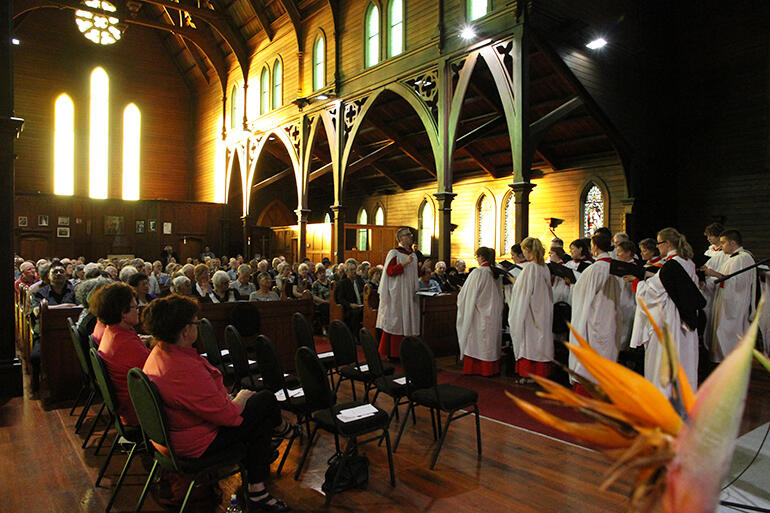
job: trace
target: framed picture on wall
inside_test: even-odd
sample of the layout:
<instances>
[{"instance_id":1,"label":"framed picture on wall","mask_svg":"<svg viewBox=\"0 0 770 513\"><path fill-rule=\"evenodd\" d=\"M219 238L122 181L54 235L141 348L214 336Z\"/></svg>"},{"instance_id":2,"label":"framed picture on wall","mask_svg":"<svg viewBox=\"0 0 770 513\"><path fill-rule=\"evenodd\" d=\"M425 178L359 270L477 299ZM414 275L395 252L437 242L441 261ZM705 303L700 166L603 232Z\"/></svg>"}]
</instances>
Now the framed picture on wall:
<instances>
[{"instance_id":1,"label":"framed picture on wall","mask_svg":"<svg viewBox=\"0 0 770 513\"><path fill-rule=\"evenodd\" d=\"M67 215L67 217L59 216L58 219L58 223L56 223L60 226L69 226L70 224L70 219Z\"/></svg>"},{"instance_id":2,"label":"framed picture on wall","mask_svg":"<svg viewBox=\"0 0 770 513\"><path fill-rule=\"evenodd\" d=\"M26 216L19 216L18 219L18 226L21 227L27 227L28 225L28 217Z\"/></svg>"},{"instance_id":3,"label":"framed picture on wall","mask_svg":"<svg viewBox=\"0 0 770 513\"><path fill-rule=\"evenodd\" d=\"M104 235L119 235L124 233L124 218L121 216L105 216L104 221Z\"/></svg>"},{"instance_id":4,"label":"framed picture on wall","mask_svg":"<svg viewBox=\"0 0 770 513\"><path fill-rule=\"evenodd\" d=\"M145 232L145 221L143 220L138 220L135 222L136 232L138 234L146 233Z\"/></svg>"},{"instance_id":5,"label":"framed picture on wall","mask_svg":"<svg viewBox=\"0 0 770 513\"><path fill-rule=\"evenodd\" d=\"M70 228L68 227L64 227L60 226L58 227L57 228L57 237L62 238L69 238L70 236Z\"/></svg>"},{"instance_id":6,"label":"framed picture on wall","mask_svg":"<svg viewBox=\"0 0 770 513\"><path fill-rule=\"evenodd\" d=\"M38 215L38 226L43 226L48 227L49 223L48 215Z\"/></svg>"},{"instance_id":7,"label":"framed picture on wall","mask_svg":"<svg viewBox=\"0 0 770 513\"><path fill-rule=\"evenodd\" d=\"M153 219L152 219L148 221L148 226L149 232L156 232L157 227L156 222L157 224L157 221Z\"/></svg>"},{"instance_id":8,"label":"framed picture on wall","mask_svg":"<svg viewBox=\"0 0 770 513\"><path fill-rule=\"evenodd\" d=\"M163 225L163 234L167 235L172 234L172 223L170 222L164 222Z\"/></svg>"}]
</instances>

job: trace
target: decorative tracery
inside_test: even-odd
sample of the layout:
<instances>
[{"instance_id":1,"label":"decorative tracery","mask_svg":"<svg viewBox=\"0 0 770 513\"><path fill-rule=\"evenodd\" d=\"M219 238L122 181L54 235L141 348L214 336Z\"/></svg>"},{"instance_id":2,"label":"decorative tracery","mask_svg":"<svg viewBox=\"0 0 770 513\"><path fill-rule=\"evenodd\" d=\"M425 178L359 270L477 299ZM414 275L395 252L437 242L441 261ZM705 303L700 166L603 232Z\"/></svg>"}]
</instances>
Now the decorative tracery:
<instances>
[{"instance_id":1,"label":"decorative tracery","mask_svg":"<svg viewBox=\"0 0 770 513\"><path fill-rule=\"evenodd\" d=\"M117 17L110 15L116 12L116 7L111 3L105 0L87 0L83 3L88 7L102 12L101 13L79 9L75 11L75 21L80 32L88 39L97 44L106 45L113 44L122 38L122 33L118 25L120 21Z\"/></svg>"},{"instance_id":2,"label":"decorative tracery","mask_svg":"<svg viewBox=\"0 0 770 513\"><path fill-rule=\"evenodd\" d=\"M589 237L599 228L604 225L605 217L605 201L601 190L597 185L592 183L587 189L582 203L583 225L584 236Z\"/></svg>"}]
</instances>

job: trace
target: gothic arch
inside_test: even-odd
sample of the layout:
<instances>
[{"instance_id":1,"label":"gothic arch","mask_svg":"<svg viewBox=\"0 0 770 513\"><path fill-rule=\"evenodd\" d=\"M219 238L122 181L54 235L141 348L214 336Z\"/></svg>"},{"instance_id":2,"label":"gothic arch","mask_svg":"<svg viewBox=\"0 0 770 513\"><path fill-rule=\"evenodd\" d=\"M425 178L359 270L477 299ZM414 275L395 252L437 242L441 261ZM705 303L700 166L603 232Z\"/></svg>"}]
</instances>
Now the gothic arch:
<instances>
[{"instance_id":1,"label":"gothic arch","mask_svg":"<svg viewBox=\"0 0 770 513\"><path fill-rule=\"evenodd\" d=\"M262 134L263 135L250 137L247 142L248 146L248 171L247 178L244 189L244 215L248 215L250 205L249 205L251 194L245 191L251 191L257 164L265 145L269 140L272 135L282 142L289 155L292 165L295 182L299 208L301 208L302 192L302 182L301 169L298 155L293 143L286 132L282 127L278 127Z\"/></svg>"},{"instance_id":2,"label":"gothic arch","mask_svg":"<svg viewBox=\"0 0 770 513\"><path fill-rule=\"evenodd\" d=\"M584 200L590 188L594 185L598 187L602 194L603 206L603 225L611 228L611 197L609 189L605 181L596 175L591 175L585 179L577 190L578 195L577 200L577 218L579 221L578 232L581 238L584 236Z\"/></svg>"}]
</instances>

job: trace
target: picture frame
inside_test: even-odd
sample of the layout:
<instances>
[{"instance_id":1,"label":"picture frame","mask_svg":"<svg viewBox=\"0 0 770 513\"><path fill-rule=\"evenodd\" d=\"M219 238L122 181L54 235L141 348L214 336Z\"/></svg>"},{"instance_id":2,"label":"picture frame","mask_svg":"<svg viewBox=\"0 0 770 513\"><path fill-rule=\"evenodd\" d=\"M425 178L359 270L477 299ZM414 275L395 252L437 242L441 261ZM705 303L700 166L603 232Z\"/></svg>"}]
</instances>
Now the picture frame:
<instances>
[{"instance_id":1,"label":"picture frame","mask_svg":"<svg viewBox=\"0 0 770 513\"><path fill-rule=\"evenodd\" d=\"M66 226L60 226L58 227L57 228L57 238L69 238L70 236L70 227Z\"/></svg>"},{"instance_id":2,"label":"picture frame","mask_svg":"<svg viewBox=\"0 0 770 513\"><path fill-rule=\"evenodd\" d=\"M104 216L104 235L122 235L124 232L124 217L120 216Z\"/></svg>"},{"instance_id":3,"label":"picture frame","mask_svg":"<svg viewBox=\"0 0 770 513\"><path fill-rule=\"evenodd\" d=\"M168 235L172 234L172 223L170 222L164 222L163 225L163 233L164 235Z\"/></svg>"},{"instance_id":4,"label":"picture frame","mask_svg":"<svg viewBox=\"0 0 770 513\"><path fill-rule=\"evenodd\" d=\"M48 215L38 215L38 226L45 227L49 226L49 220Z\"/></svg>"},{"instance_id":5,"label":"picture frame","mask_svg":"<svg viewBox=\"0 0 770 513\"><path fill-rule=\"evenodd\" d=\"M18 226L21 227L27 227L28 225L28 217L26 216L18 216Z\"/></svg>"},{"instance_id":6,"label":"picture frame","mask_svg":"<svg viewBox=\"0 0 770 513\"><path fill-rule=\"evenodd\" d=\"M148 226L149 232L156 232L157 230L157 221L153 219L152 219L148 221Z\"/></svg>"},{"instance_id":7,"label":"picture frame","mask_svg":"<svg viewBox=\"0 0 770 513\"><path fill-rule=\"evenodd\" d=\"M69 226L70 224L70 218L67 216L59 216L58 219L58 223L57 221L58 226Z\"/></svg>"},{"instance_id":8,"label":"picture frame","mask_svg":"<svg viewBox=\"0 0 770 513\"><path fill-rule=\"evenodd\" d=\"M137 234L141 234L145 233L145 221L143 220L136 220L135 223L135 231Z\"/></svg>"}]
</instances>

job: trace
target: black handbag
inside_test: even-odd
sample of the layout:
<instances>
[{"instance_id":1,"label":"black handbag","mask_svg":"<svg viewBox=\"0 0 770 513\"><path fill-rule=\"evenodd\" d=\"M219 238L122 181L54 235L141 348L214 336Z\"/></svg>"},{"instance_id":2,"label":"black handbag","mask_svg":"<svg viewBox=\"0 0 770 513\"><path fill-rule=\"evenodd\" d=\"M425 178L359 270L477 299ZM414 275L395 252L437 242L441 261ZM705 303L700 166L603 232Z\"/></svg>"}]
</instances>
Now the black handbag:
<instances>
[{"instance_id":1,"label":"black handbag","mask_svg":"<svg viewBox=\"0 0 770 513\"><path fill-rule=\"evenodd\" d=\"M357 487L365 486L368 482L369 476L369 462L366 456L357 454L344 456L337 453L332 456L328 461L328 467L325 474L325 479L322 486L322 490L326 493L338 493L342 491ZM336 487L331 491L333 482L338 470L342 464L342 469L339 476Z\"/></svg>"}]
</instances>

